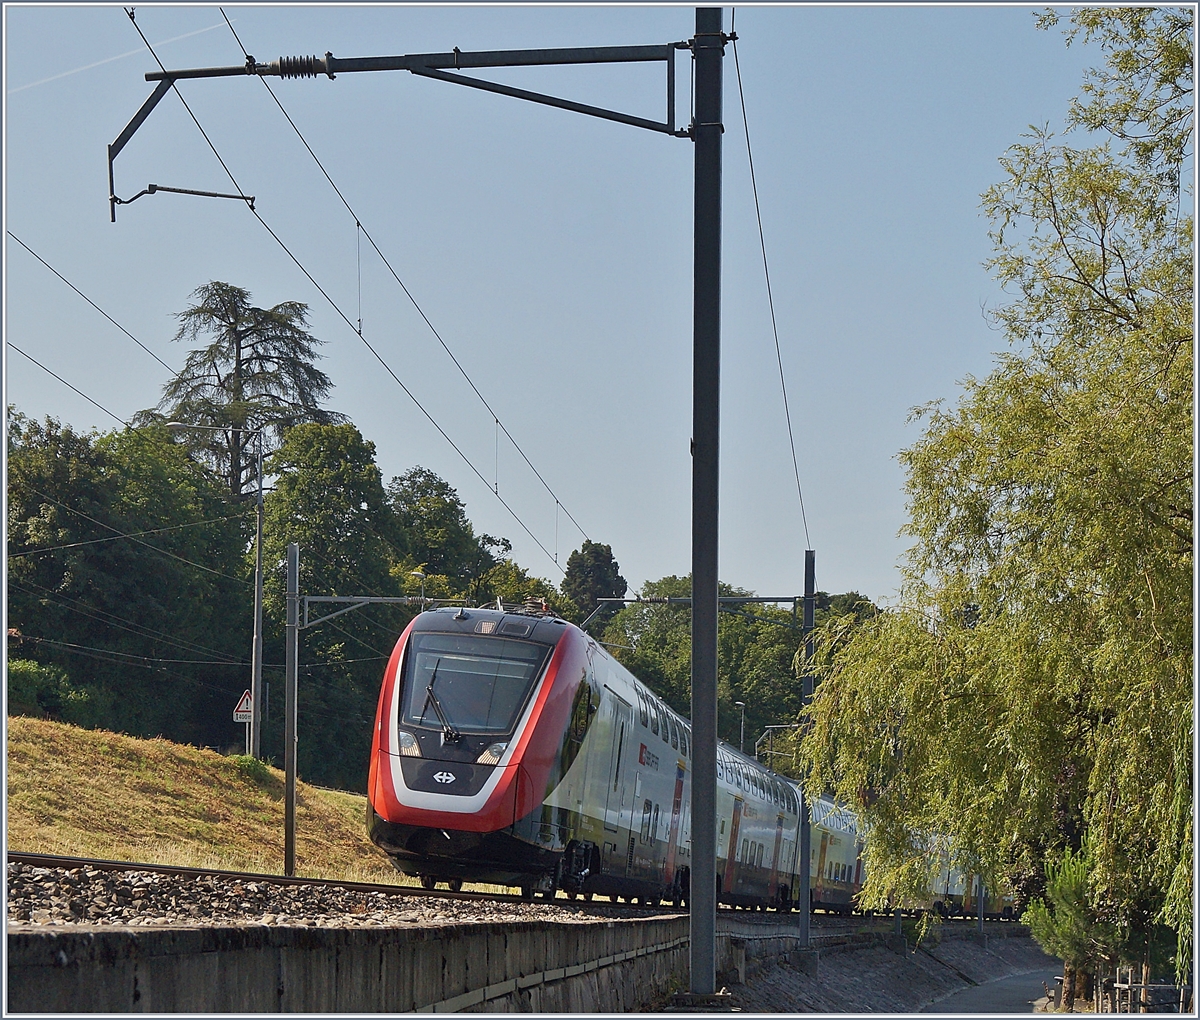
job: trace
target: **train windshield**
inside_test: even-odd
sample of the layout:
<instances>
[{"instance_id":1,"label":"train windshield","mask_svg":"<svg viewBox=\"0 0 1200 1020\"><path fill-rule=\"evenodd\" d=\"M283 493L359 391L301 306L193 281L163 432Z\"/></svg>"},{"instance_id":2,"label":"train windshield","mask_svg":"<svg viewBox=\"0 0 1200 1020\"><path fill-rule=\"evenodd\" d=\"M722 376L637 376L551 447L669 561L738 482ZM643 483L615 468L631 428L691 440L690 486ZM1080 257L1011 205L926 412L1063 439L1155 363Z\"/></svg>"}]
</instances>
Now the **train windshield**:
<instances>
[{"instance_id":1,"label":"train windshield","mask_svg":"<svg viewBox=\"0 0 1200 1020\"><path fill-rule=\"evenodd\" d=\"M494 734L511 732L529 693L550 654L552 646L498 637L424 632L411 635L406 658L403 722L413 725L440 726L438 708L448 724L460 732Z\"/></svg>"}]
</instances>

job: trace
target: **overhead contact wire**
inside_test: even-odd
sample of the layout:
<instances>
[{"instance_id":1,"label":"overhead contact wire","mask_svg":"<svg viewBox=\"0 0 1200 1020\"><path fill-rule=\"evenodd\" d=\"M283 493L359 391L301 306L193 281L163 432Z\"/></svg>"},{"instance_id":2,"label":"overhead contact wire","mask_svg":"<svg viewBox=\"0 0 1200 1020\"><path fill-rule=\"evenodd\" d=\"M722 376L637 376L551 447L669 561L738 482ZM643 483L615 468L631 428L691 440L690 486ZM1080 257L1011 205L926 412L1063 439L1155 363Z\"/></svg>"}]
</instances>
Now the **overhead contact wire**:
<instances>
[{"instance_id":1,"label":"overhead contact wire","mask_svg":"<svg viewBox=\"0 0 1200 1020\"><path fill-rule=\"evenodd\" d=\"M486 479L466 455L403 382L365 337L360 338L378 362L486 487ZM329 304L343 321L358 335L358 331L354 324L296 256L255 209L250 209L252 214ZM237 190L241 194L241 187L173 81L172 88ZM506 501L497 494L497 498L516 522L544 553L550 561L554 562L553 556ZM135 21L130 17L131 22L163 72L166 73L166 69ZM364 229L364 233L370 241L370 235Z\"/></svg>"},{"instance_id":2,"label":"overhead contact wire","mask_svg":"<svg viewBox=\"0 0 1200 1020\"><path fill-rule=\"evenodd\" d=\"M322 173L375 251L407 298L486 409L549 494L559 503L558 497L498 416L459 361L373 238L328 172L265 78L258 75L260 80ZM224 11L220 9L245 58L249 55ZM586 540L591 540L587 533L563 505L563 511Z\"/></svg>"},{"instance_id":3,"label":"overhead contact wire","mask_svg":"<svg viewBox=\"0 0 1200 1020\"><path fill-rule=\"evenodd\" d=\"M798 497L807 547L811 547L798 466L798 462L782 361L781 349L772 292L761 212L750 141L747 116L737 51L736 36L732 44L746 142L748 161L753 193L772 328L779 372L790 446ZM733 18L731 18L731 35L733 31Z\"/></svg>"},{"instance_id":4,"label":"overhead contact wire","mask_svg":"<svg viewBox=\"0 0 1200 1020\"><path fill-rule=\"evenodd\" d=\"M162 366L174 375L176 371L126 329L60 273L11 231L7 230L7 234L47 269L107 320Z\"/></svg>"}]
</instances>

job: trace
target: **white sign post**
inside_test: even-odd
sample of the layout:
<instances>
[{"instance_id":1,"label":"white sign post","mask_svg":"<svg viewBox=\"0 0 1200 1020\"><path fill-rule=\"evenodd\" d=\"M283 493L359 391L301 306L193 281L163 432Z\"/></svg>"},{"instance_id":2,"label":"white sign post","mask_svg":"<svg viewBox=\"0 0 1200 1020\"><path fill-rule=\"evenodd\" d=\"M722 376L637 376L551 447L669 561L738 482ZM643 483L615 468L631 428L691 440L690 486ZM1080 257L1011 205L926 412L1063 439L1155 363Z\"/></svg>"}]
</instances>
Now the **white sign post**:
<instances>
[{"instance_id":1,"label":"white sign post","mask_svg":"<svg viewBox=\"0 0 1200 1020\"><path fill-rule=\"evenodd\" d=\"M233 717L235 722L240 722L246 724L246 754L250 755L250 727L253 717L253 701L250 689L246 690L241 697L234 711Z\"/></svg>"}]
</instances>

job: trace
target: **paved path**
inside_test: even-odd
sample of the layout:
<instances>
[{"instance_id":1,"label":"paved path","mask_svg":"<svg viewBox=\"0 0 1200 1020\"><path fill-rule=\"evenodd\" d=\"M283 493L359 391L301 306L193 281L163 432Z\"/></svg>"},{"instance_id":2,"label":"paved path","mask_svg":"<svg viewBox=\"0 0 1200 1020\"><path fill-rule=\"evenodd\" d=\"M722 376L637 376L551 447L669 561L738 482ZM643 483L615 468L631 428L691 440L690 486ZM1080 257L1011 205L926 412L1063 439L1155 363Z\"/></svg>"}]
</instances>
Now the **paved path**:
<instances>
[{"instance_id":1,"label":"paved path","mask_svg":"<svg viewBox=\"0 0 1200 1020\"><path fill-rule=\"evenodd\" d=\"M1045 997L1043 981L1053 989L1057 970L1048 968L1010 976L964 989L925 1007L921 1012L944 1014L1002 1013L1032 1013L1034 1000Z\"/></svg>"}]
</instances>

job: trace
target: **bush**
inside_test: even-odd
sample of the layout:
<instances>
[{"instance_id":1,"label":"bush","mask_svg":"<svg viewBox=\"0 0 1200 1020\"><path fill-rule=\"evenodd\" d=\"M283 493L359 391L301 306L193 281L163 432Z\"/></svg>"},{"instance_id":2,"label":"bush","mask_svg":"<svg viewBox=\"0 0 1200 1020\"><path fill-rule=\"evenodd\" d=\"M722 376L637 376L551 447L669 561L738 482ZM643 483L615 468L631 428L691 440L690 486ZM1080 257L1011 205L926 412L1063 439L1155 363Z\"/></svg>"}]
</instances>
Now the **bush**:
<instances>
[{"instance_id":1,"label":"bush","mask_svg":"<svg viewBox=\"0 0 1200 1020\"><path fill-rule=\"evenodd\" d=\"M7 690L8 694L8 713L60 720L86 728L93 728L103 715L103 707L95 692L85 687L73 686L67 673L59 667L46 665L31 660L10 660L8 664Z\"/></svg>"}]
</instances>

